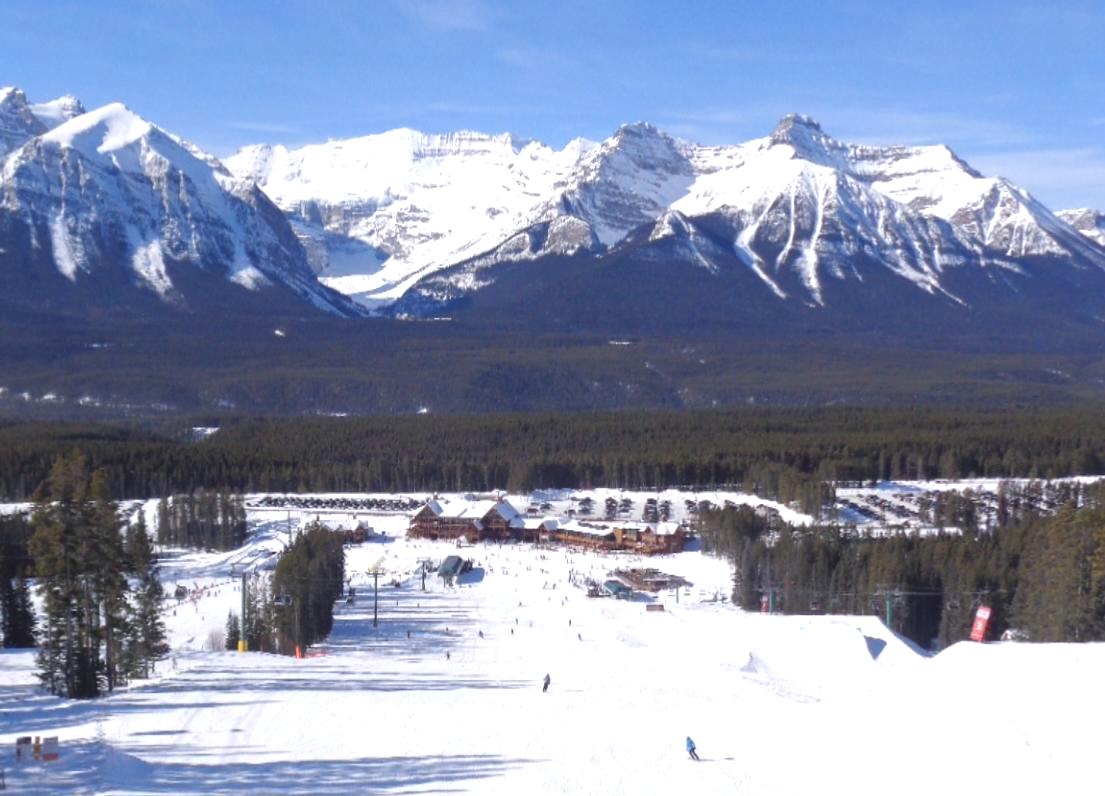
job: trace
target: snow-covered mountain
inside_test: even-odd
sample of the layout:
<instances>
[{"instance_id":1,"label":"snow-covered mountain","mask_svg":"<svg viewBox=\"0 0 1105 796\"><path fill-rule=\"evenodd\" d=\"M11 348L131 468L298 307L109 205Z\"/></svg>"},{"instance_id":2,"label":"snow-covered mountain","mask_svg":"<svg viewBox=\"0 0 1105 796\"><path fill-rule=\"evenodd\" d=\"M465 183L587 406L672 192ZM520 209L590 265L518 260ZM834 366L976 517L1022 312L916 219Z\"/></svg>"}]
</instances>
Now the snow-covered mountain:
<instances>
[{"instance_id":1,"label":"snow-covered mountain","mask_svg":"<svg viewBox=\"0 0 1105 796\"><path fill-rule=\"evenodd\" d=\"M571 279L571 291L585 291L598 266L614 264L625 290L642 290L634 267L651 268L660 290L677 298L691 274L717 280L698 285L702 296L733 311L752 303L782 302L809 309L884 307L915 295L967 309L1040 294L1057 306L1073 295L1088 317L1105 316L1105 222L1092 210L1054 213L1007 179L982 176L946 147L857 146L837 141L807 116L787 115L768 136L732 146L699 146L644 123L625 125L601 143L576 139L559 151L537 142L470 132L433 136L405 129L295 149L265 145L248 147L222 162L115 103L87 112L73 96L33 105L17 88L0 89L0 273L6 291L38 290L43 303L53 290L96 283L96 299L107 303L111 278L170 304L192 307L220 303L215 294L258 295L276 287L331 313L358 313L357 303L397 314L426 314L490 288L511 272L514 293L540 302L531 287L565 292L558 279ZM590 263L557 272L552 260Z\"/></svg>"},{"instance_id":2,"label":"snow-covered mountain","mask_svg":"<svg viewBox=\"0 0 1105 796\"><path fill-rule=\"evenodd\" d=\"M1105 270L1105 249L1006 179L980 175L946 147L856 146L834 140L809 117L790 115L767 137L732 146L705 147L676 139L647 124L626 125L600 144L576 140L559 152L537 143L469 133L433 137L405 130L291 150L266 146L246 148L226 161L235 174L256 180L291 217L324 281L370 305L408 296L399 306L456 298L493 283L496 264L583 252L599 256L639 242L642 228L651 242L697 229L696 219L710 218L710 244L700 235L682 235L680 246L686 264L717 272L721 260L739 259L770 295L814 306L824 305L827 281L864 282L863 267L879 266L925 292L967 305L973 296L958 294L947 275L969 265L999 282L1003 273L1025 274L1025 263L1042 259Z\"/></svg>"},{"instance_id":3,"label":"snow-covered mountain","mask_svg":"<svg viewBox=\"0 0 1105 796\"><path fill-rule=\"evenodd\" d=\"M1083 235L1100 246L1105 246L1105 213L1092 209L1082 208L1056 211L1057 216Z\"/></svg>"},{"instance_id":4,"label":"snow-covered mountain","mask_svg":"<svg viewBox=\"0 0 1105 796\"><path fill-rule=\"evenodd\" d=\"M28 104L21 91L6 88L0 95L5 143L12 148L0 165L0 272L9 290L83 288L94 282L105 305L122 300L119 293L104 294L104 285L138 287L167 303L198 309L220 302L210 291L235 285L255 293L270 288L289 291L317 308L344 315L355 311L346 298L319 284L284 216L254 184L235 178L217 160L145 120L118 102L88 112L71 96L38 105ZM201 292L189 287L197 278L207 280Z\"/></svg>"},{"instance_id":5,"label":"snow-covered mountain","mask_svg":"<svg viewBox=\"0 0 1105 796\"><path fill-rule=\"evenodd\" d=\"M34 136L45 132L48 128L34 113L23 92L13 87L2 87L0 91L0 157L17 148Z\"/></svg>"},{"instance_id":6,"label":"snow-covered mountain","mask_svg":"<svg viewBox=\"0 0 1105 796\"><path fill-rule=\"evenodd\" d=\"M427 135L404 128L376 135L289 150L281 146L251 146L226 159L227 168L240 177L256 181L289 216L312 257L312 265L327 284L370 302L397 298L415 277L487 251L534 221L542 204L555 192L590 145L580 139L559 152L537 143L467 132L445 135Z\"/></svg>"}]
</instances>

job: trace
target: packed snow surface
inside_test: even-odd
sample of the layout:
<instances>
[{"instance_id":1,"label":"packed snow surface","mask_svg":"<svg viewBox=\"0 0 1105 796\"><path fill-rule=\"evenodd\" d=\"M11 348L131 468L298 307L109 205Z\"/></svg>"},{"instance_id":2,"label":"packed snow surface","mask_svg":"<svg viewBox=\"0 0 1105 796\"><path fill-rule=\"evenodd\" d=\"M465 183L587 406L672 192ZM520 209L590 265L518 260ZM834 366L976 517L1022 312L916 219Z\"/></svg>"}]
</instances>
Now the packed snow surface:
<instances>
[{"instance_id":1,"label":"packed snow surface","mask_svg":"<svg viewBox=\"0 0 1105 796\"><path fill-rule=\"evenodd\" d=\"M48 697L32 685L32 653L6 650L0 657L0 736L8 789L20 794L443 793L514 794L795 793L928 794L936 783L949 783L953 793L1088 793L1097 779L1097 737L1079 717L1100 716L1105 700L1097 679L1105 663L1105 645L958 644L930 658L888 631L875 616L785 617L743 613L728 602L731 572L727 563L696 552L646 559L519 545L456 545L405 539L406 513L362 513L383 539L349 548L347 563L357 597L337 603L334 633L305 659L215 650L228 613L240 603L238 572L265 568L313 511L251 511L252 535L244 548L227 553L164 551L162 577L170 594L182 584L190 595L166 606L173 655L159 666L155 678L96 701L77 702ZM627 565L654 567L689 579L690 587L630 600L590 599L573 582ZM61 754L58 762L14 764L16 736L58 736ZM430 574L422 587L420 564L453 554L472 559L475 568L451 588ZM123 513L156 515L156 503L125 505ZM368 569L386 569L375 604ZM691 735L702 762L688 760L683 743Z\"/></svg>"}]
</instances>

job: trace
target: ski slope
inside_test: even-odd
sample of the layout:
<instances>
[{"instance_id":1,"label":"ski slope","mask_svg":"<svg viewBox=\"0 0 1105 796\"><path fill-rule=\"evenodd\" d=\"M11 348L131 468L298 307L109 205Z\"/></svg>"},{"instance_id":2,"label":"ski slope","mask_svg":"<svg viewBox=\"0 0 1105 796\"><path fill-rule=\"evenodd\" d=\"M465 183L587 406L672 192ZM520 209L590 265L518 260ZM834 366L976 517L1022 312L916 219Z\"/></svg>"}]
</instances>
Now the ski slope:
<instances>
[{"instance_id":1,"label":"ski slope","mask_svg":"<svg viewBox=\"0 0 1105 796\"><path fill-rule=\"evenodd\" d=\"M170 595L178 582L194 591L185 601L171 600L167 618L174 651L152 680L89 703L45 696L34 687L30 652L0 654L0 746L8 789L21 794L424 794L795 794L799 793L922 794L941 787L955 793L1087 793L1097 780L1096 737L1085 722L1105 708L1098 675L1105 663L1105 645L958 644L933 657L920 653L872 617L785 617L743 613L727 602L731 573L726 563L695 552L649 559L512 545L456 545L403 538L404 515L373 517L389 540L350 548L347 566L358 592L353 604L338 603L333 636L304 659L208 649L241 598L233 571L265 561L296 529L281 511L281 520L257 518L249 544L229 554L167 552L162 576ZM649 600L590 599L570 581L630 565L652 566L687 578L693 585L655 596L663 611L646 611ZM454 588L429 575L423 592L418 562L456 552L476 565ZM24 734L60 737L61 761L15 765L14 739ZM389 573L380 579L377 626L369 569L378 565ZM683 748L687 734L695 739L702 762L689 761ZM546 672L553 682L547 694L540 690Z\"/></svg>"}]
</instances>

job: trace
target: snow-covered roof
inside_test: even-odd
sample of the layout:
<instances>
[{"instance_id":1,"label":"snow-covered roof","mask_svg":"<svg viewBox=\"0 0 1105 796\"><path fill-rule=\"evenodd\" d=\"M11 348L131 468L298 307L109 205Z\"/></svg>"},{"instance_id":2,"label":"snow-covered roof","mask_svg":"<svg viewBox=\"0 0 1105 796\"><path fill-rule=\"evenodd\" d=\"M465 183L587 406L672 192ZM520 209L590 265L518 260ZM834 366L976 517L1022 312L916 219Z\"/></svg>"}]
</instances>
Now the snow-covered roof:
<instances>
[{"instance_id":1,"label":"snow-covered roof","mask_svg":"<svg viewBox=\"0 0 1105 796\"><path fill-rule=\"evenodd\" d=\"M461 500L446 501L442 500L430 500L427 504L436 515L443 518L481 520L493 511L497 511L503 519L509 522L521 515L513 505L504 500L479 500L475 501Z\"/></svg>"},{"instance_id":2,"label":"snow-covered roof","mask_svg":"<svg viewBox=\"0 0 1105 796\"><path fill-rule=\"evenodd\" d=\"M654 530L659 535L671 535L679 531L684 530L682 525L678 522L664 521L655 524Z\"/></svg>"},{"instance_id":3,"label":"snow-covered roof","mask_svg":"<svg viewBox=\"0 0 1105 796\"><path fill-rule=\"evenodd\" d=\"M546 516L542 518L536 517L527 517L519 516L516 520L512 522L512 527L522 527L528 530L538 530L544 528L552 530L560 527L558 518Z\"/></svg>"},{"instance_id":4,"label":"snow-covered roof","mask_svg":"<svg viewBox=\"0 0 1105 796\"><path fill-rule=\"evenodd\" d=\"M576 533L602 537L608 536L613 533L616 526L571 520L558 526L558 530L570 533Z\"/></svg>"}]
</instances>

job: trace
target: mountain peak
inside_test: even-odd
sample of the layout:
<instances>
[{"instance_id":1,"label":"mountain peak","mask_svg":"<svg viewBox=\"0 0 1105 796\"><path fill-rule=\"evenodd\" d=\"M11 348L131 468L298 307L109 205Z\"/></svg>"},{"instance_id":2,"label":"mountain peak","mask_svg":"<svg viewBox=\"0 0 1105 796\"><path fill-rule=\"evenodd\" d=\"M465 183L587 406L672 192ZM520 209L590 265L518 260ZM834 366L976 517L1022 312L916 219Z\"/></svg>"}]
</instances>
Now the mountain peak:
<instances>
[{"instance_id":1,"label":"mountain peak","mask_svg":"<svg viewBox=\"0 0 1105 796\"><path fill-rule=\"evenodd\" d=\"M787 113L776 126L773 134L785 133L795 127L802 128L819 133L823 132L821 125L814 119L808 115L796 113Z\"/></svg>"},{"instance_id":2,"label":"mountain peak","mask_svg":"<svg viewBox=\"0 0 1105 796\"><path fill-rule=\"evenodd\" d=\"M794 113L789 113L777 124L770 137L772 144L782 144L791 146L800 154L805 155L811 153L823 152L838 147L837 142L825 133L819 123L810 116Z\"/></svg>"},{"instance_id":3,"label":"mountain peak","mask_svg":"<svg viewBox=\"0 0 1105 796\"><path fill-rule=\"evenodd\" d=\"M639 135L662 135L662 132L652 124L648 122L638 121L639 122L628 123L620 125L616 134Z\"/></svg>"},{"instance_id":4,"label":"mountain peak","mask_svg":"<svg viewBox=\"0 0 1105 796\"><path fill-rule=\"evenodd\" d=\"M21 89L13 86L0 87L0 105L22 103L26 104L26 98Z\"/></svg>"},{"instance_id":5,"label":"mountain peak","mask_svg":"<svg viewBox=\"0 0 1105 796\"><path fill-rule=\"evenodd\" d=\"M633 141L650 142L660 141L667 142L673 141L672 137L649 122L640 122L621 124L612 137L615 142L622 143Z\"/></svg>"},{"instance_id":6,"label":"mountain peak","mask_svg":"<svg viewBox=\"0 0 1105 796\"><path fill-rule=\"evenodd\" d=\"M121 103L116 102L101 107L68 120L44 135L43 139L63 146L84 150L89 147L102 154L127 147L149 134L154 127Z\"/></svg>"},{"instance_id":7,"label":"mountain peak","mask_svg":"<svg viewBox=\"0 0 1105 796\"><path fill-rule=\"evenodd\" d=\"M651 158L669 162L673 157L678 158L682 143L647 121L621 125L611 138L607 139L605 145L609 150L629 153L633 159ZM646 163L642 160L641 165Z\"/></svg>"},{"instance_id":8,"label":"mountain peak","mask_svg":"<svg viewBox=\"0 0 1105 796\"><path fill-rule=\"evenodd\" d=\"M30 105L30 110L39 121L48 129L52 129L70 120L86 113L86 109L77 97L67 94L50 101Z\"/></svg>"},{"instance_id":9,"label":"mountain peak","mask_svg":"<svg viewBox=\"0 0 1105 796\"><path fill-rule=\"evenodd\" d=\"M18 148L31 138L45 131L45 126L33 114L24 94L20 89L11 86L0 88L0 157Z\"/></svg>"}]
</instances>

